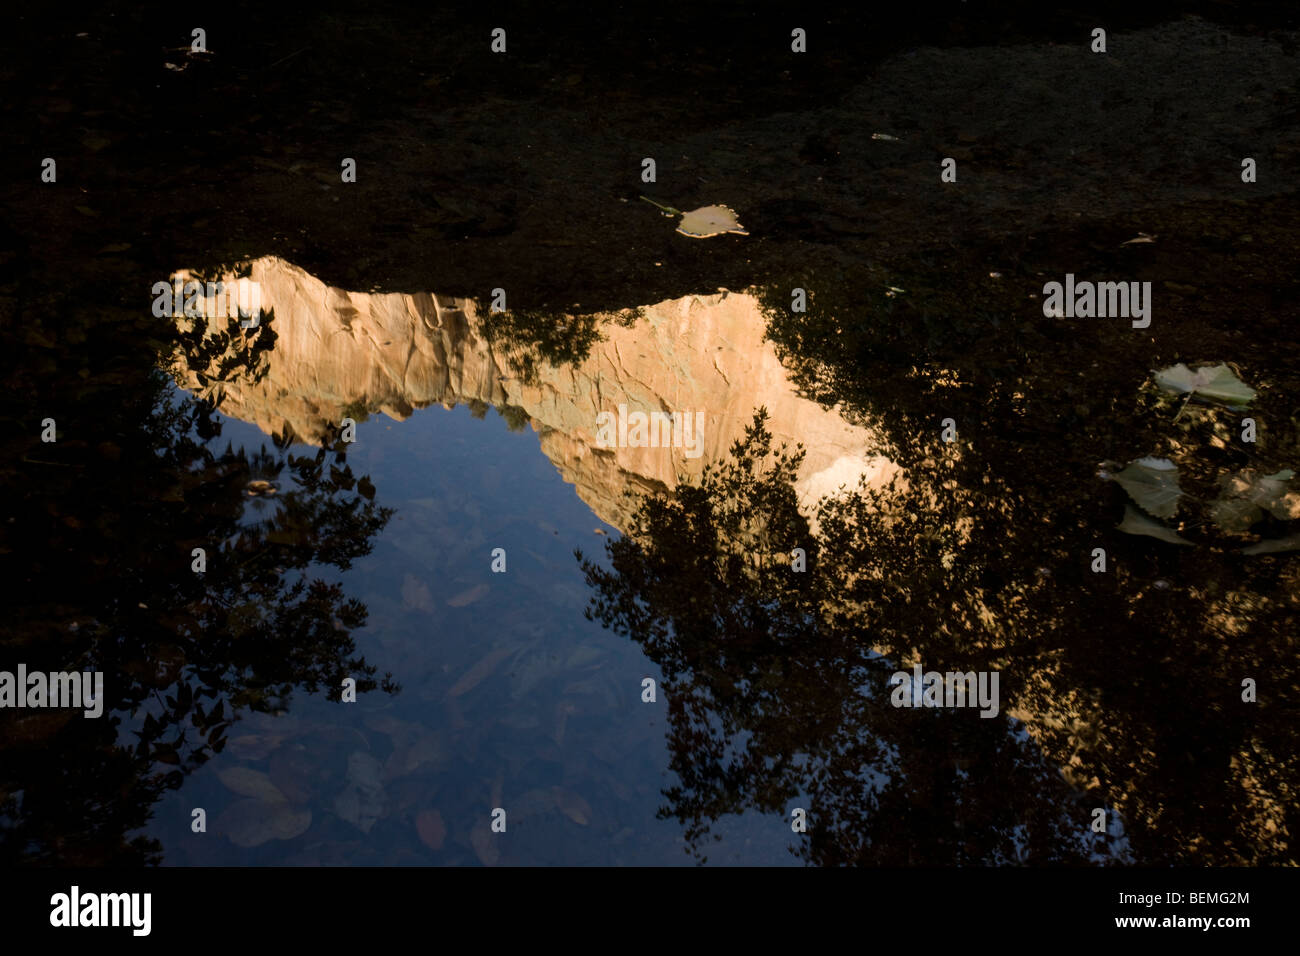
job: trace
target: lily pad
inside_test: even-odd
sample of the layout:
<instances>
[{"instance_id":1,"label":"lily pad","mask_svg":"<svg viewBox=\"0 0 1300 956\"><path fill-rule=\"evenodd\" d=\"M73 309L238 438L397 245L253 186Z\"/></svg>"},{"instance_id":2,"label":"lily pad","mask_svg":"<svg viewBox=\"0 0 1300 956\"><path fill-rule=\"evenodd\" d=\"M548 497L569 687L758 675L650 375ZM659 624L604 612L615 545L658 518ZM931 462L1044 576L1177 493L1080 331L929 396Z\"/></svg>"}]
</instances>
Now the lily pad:
<instances>
[{"instance_id":1,"label":"lily pad","mask_svg":"<svg viewBox=\"0 0 1300 956\"><path fill-rule=\"evenodd\" d=\"M1257 393L1238 379L1229 367L1224 364L1206 367L1193 371L1184 364L1179 364L1156 372L1155 377L1158 384L1167 390L1179 393L1195 394L1227 405L1234 408L1244 408L1255 398Z\"/></svg>"},{"instance_id":2,"label":"lily pad","mask_svg":"<svg viewBox=\"0 0 1300 956\"><path fill-rule=\"evenodd\" d=\"M1132 462L1114 477L1139 507L1155 517L1168 518L1175 514L1178 499L1182 493L1177 480L1177 468L1170 460L1151 457L1146 457Z\"/></svg>"},{"instance_id":3,"label":"lily pad","mask_svg":"<svg viewBox=\"0 0 1300 956\"><path fill-rule=\"evenodd\" d=\"M1167 527L1156 522L1131 506L1126 504L1124 520L1117 526L1117 529L1128 534L1150 536L1174 544L1194 546L1194 542L1188 541Z\"/></svg>"}]
</instances>

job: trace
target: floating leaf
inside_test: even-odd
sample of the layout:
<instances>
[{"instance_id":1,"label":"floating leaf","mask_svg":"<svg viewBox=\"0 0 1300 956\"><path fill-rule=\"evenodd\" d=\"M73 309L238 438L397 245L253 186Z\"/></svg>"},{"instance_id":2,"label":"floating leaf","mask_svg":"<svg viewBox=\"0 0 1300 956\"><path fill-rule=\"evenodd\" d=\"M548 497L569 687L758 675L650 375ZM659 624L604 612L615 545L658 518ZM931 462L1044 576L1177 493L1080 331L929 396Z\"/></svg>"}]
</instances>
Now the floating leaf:
<instances>
[{"instance_id":1,"label":"floating leaf","mask_svg":"<svg viewBox=\"0 0 1300 956\"><path fill-rule=\"evenodd\" d=\"M1178 499L1182 493L1178 485L1176 465L1166 459L1147 457L1132 462L1122 471L1113 477L1122 486L1138 506L1155 517L1168 518L1175 514Z\"/></svg>"},{"instance_id":2,"label":"floating leaf","mask_svg":"<svg viewBox=\"0 0 1300 956\"><path fill-rule=\"evenodd\" d=\"M441 848L446 836L446 827L440 812L436 809L422 811L416 818L416 827L420 840L431 849L436 851Z\"/></svg>"},{"instance_id":3,"label":"floating leaf","mask_svg":"<svg viewBox=\"0 0 1300 956\"><path fill-rule=\"evenodd\" d=\"M1194 545L1194 543L1181 537L1172 530L1154 521L1126 503L1124 520L1116 527L1121 531L1129 534L1150 536L1170 543L1182 545Z\"/></svg>"},{"instance_id":4,"label":"floating leaf","mask_svg":"<svg viewBox=\"0 0 1300 956\"><path fill-rule=\"evenodd\" d=\"M1218 499L1211 508L1211 518L1220 529L1227 532L1245 532L1262 516L1262 510L1244 498L1232 497Z\"/></svg>"},{"instance_id":5,"label":"floating leaf","mask_svg":"<svg viewBox=\"0 0 1300 956\"><path fill-rule=\"evenodd\" d=\"M1287 537L1278 539L1267 539L1242 549L1240 553L1247 555L1253 555L1267 553L1274 553L1300 550L1300 535L1292 535Z\"/></svg>"},{"instance_id":6,"label":"floating leaf","mask_svg":"<svg viewBox=\"0 0 1300 956\"><path fill-rule=\"evenodd\" d=\"M1287 484L1295 473L1289 469L1283 469L1271 475L1259 476L1251 469L1246 469L1229 480L1223 496L1214 503L1211 512L1213 520L1225 531L1240 532L1248 529L1263 516L1265 511L1282 520L1291 520L1300 516L1300 494L1290 490Z\"/></svg>"},{"instance_id":7,"label":"floating leaf","mask_svg":"<svg viewBox=\"0 0 1300 956\"><path fill-rule=\"evenodd\" d=\"M677 232L692 238L702 238L731 233L742 235L749 235L739 223L735 212L728 207L721 205L712 205L693 210L684 214L682 221L677 228Z\"/></svg>"},{"instance_id":8,"label":"floating leaf","mask_svg":"<svg viewBox=\"0 0 1300 956\"><path fill-rule=\"evenodd\" d=\"M1194 372L1184 364L1180 364L1155 372L1157 384L1170 391L1199 395L1236 408L1245 408L1256 396L1256 392L1239 380L1226 364L1202 368Z\"/></svg>"}]
</instances>

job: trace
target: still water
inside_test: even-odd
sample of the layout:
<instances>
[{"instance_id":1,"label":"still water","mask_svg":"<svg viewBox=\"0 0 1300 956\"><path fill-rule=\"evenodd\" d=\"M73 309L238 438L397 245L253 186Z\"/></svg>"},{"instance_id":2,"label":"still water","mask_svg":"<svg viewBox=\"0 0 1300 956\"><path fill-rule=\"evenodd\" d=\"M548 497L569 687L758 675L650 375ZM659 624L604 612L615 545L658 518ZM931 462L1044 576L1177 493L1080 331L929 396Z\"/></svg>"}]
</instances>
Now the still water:
<instances>
[{"instance_id":1,"label":"still water","mask_svg":"<svg viewBox=\"0 0 1300 956\"><path fill-rule=\"evenodd\" d=\"M679 825L654 818L668 778L663 705L642 703L642 679L662 680L659 670L639 649L582 617L588 594L573 549L602 553L600 534L619 534L592 514L541 452L533 430L512 431L494 410L479 420L464 407L424 409L400 424L381 416L361 423L347 461L376 484L377 498L395 511L369 555L335 578L371 611L359 648L374 666L400 677L400 693L364 695L352 706L304 694L281 716L259 715L235 725L225 750L159 805L149 832L167 847L166 862L180 864L670 864L688 862ZM712 860L771 864L790 860L781 822L757 818L708 849ZM287 841L274 835L275 812L260 804L278 791L293 797ZM254 449L269 440L252 426L226 421L222 439ZM509 841L495 847L487 825L494 807L507 809ZM209 836L190 833L190 809L206 807L212 821ZM506 573L491 573L491 550L506 548ZM274 511L275 497L250 501L250 511Z\"/></svg>"},{"instance_id":2,"label":"still water","mask_svg":"<svg viewBox=\"0 0 1300 956\"><path fill-rule=\"evenodd\" d=\"M618 26L575 15L575 36L555 38L550 5L519 17L509 68L488 54L478 25L444 11L327 13L308 26L228 3L207 55L175 55L190 26L132 15L69 32L52 8L14 25L11 156L59 158L57 181L25 169L4 181L0 225L0 575L10 586L0 626L0 673L94 671L105 678L103 718L45 706L0 710L0 863L81 865L1295 865L1300 754L1300 378L1294 25L1262 8L1231 23L1153 14L1113 25L1111 55L1088 50L1091 19L1067 12L1003 25L976 15L898 11L896 29L862 30L853 10L821 23L807 57L773 64L769 20L720 10L713 35L674 14ZM156 284L244 277L261 288L260 324L156 305ZM1051 287L1142 289L1141 316L1044 307ZM658 209L732 207L745 231L688 239ZM644 157L659 157L657 182L639 178ZM340 157L358 159L356 182L340 179Z\"/></svg>"}]
</instances>

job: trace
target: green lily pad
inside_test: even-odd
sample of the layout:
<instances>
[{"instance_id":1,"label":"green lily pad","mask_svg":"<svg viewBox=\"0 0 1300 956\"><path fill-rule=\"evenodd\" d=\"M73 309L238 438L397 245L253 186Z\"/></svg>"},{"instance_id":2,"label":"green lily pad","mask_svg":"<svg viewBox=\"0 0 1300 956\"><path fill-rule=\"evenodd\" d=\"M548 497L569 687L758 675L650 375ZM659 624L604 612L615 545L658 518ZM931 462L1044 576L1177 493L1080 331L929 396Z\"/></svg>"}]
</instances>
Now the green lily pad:
<instances>
[{"instance_id":1,"label":"green lily pad","mask_svg":"<svg viewBox=\"0 0 1300 956\"><path fill-rule=\"evenodd\" d=\"M1156 518L1171 518L1176 511L1178 499L1182 493L1177 480L1177 467L1167 459L1148 457L1132 461L1123 471L1115 475L1115 479L1125 490L1139 507Z\"/></svg>"},{"instance_id":2,"label":"green lily pad","mask_svg":"<svg viewBox=\"0 0 1300 956\"><path fill-rule=\"evenodd\" d=\"M1188 541L1180 536L1171 529L1153 520L1126 503L1124 520L1116 527L1121 531L1128 534L1149 536L1174 544L1194 546L1194 542Z\"/></svg>"},{"instance_id":3,"label":"green lily pad","mask_svg":"<svg viewBox=\"0 0 1300 956\"><path fill-rule=\"evenodd\" d=\"M1167 390L1179 393L1195 394L1227 405L1234 408L1244 408L1255 398L1257 393L1238 379L1229 367L1224 364L1206 367L1193 371L1184 364L1179 364L1156 372L1155 377L1158 384Z\"/></svg>"}]
</instances>

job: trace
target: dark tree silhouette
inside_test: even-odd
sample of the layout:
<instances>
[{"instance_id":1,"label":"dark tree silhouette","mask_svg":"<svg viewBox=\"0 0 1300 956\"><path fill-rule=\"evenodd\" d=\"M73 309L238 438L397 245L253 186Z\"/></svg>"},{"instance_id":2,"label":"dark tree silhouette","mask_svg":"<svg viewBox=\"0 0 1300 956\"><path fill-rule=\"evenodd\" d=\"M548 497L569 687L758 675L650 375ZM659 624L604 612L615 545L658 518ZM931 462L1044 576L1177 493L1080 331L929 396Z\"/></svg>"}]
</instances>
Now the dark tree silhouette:
<instances>
[{"instance_id":1,"label":"dark tree silhouette","mask_svg":"<svg viewBox=\"0 0 1300 956\"><path fill-rule=\"evenodd\" d=\"M664 673L673 769L680 779L661 814L681 820L695 853L706 859L703 840L718 817L751 809L778 812L798 806L808 811L809 834L795 846L800 857L819 864L1082 862L1106 846L1091 836L1084 807L1038 750L1013 734L1005 719L980 719L975 713L898 709L890 703L889 678L898 667L875 651L877 629L899 605L848 607L864 595L841 592L845 582L878 570L889 516L878 512L869 546L846 535L854 506L865 512L865 496L823 505L819 517L827 533L819 539L799 512L793 484L803 451L773 450L762 409L726 463L707 469L699 485L642 501L630 534L607 544L610 570L578 555L594 595L588 616L639 642ZM992 666L989 656L959 645L927 659L936 669L964 671ZM807 552L807 571L794 571L790 556L795 547Z\"/></svg>"},{"instance_id":2,"label":"dark tree silhouette","mask_svg":"<svg viewBox=\"0 0 1300 956\"><path fill-rule=\"evenodd\" d=\"M6 393L5 416L22 427L11 434L2 479L13 516L0 527L0 553L5 577L22 596L0 622L0 666L10 671L21 661L31 671L97 670L105 675L104 715L92 720L70 710L3 710L0 720L0 860L86 866L160 861L163 848L152 840L127 836L147 822L153 802L224 746L225 735L242 711L287 709L296 689L338 698L343 677L356 678L358 692L398 689L357 654L354 632L366 622L365 606L316 574L323 565L344 569L368 550L392 512L375 504L371 481L353 475L340 442L313 455L293 455L283 435L272 450L214 449L222 429L212 400L179 395L156 365L172 353L170 340L148 352L145 339L117 336L81 389L53 389L44 379ZM214 353L182 357L225 375L253 375L262 347L242 348L243 338L233 320ZM74 311L59 318L64 338L94 337L103 318ZM280 486L275 497L251 497L254 478ZM58 442L40 442L41 420L57 421ZM28 357L10 369L20 383L36 364ZM179 344L203 349L214 339L181 335ZM195 548L206 551L206 571L193 571ZM273 342L268 322L255 334ZM66 360L59 341L47 350Z\"/></svg>"}]
</instances>

